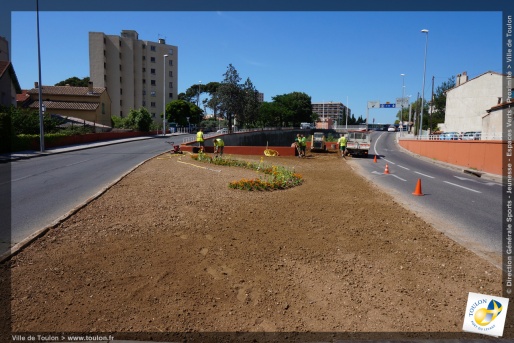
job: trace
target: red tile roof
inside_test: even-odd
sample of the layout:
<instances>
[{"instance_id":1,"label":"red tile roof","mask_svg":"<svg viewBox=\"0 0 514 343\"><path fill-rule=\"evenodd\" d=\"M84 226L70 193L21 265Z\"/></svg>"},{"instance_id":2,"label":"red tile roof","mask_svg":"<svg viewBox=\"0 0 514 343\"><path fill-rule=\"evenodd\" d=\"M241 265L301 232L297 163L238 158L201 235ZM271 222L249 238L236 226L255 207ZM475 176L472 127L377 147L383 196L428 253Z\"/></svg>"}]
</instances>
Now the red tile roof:
<instances>
[{"instance_id":1,"label":"red tile roof","mask_svg":"<svg viewBox=\"0 0 514 343\"><path fill-rule=\"evenodd\" d=\"M102 87L93 87L93 93L89 93L89 87L62 86L42 86L42 94L49 95L57 95L90 96L98 96L104 92L105 92L106 88ZM29 94L38 94L40 89L34 88L28 91Z\"/></svg>"},{"instance_id":2,"label":"red tile roof","mask_svg":"<svg viewBox=\"0 0 514 343\"><path fill-rule=\"evenodd\" d=\"M42 102L46 109L47 110L79 110L94 111L99 107L99 103L72 102L54 101L46 100ZM39 108L39 103L37 100L33 102L27 107L37 109Z\"/></svg>"}]
</instances>

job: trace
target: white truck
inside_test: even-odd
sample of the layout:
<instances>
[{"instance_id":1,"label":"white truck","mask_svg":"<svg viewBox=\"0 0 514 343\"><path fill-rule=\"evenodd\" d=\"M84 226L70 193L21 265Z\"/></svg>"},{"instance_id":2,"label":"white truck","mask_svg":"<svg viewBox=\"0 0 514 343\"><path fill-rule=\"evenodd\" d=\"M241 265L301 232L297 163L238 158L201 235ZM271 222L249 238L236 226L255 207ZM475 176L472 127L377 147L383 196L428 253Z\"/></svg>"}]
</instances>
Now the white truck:
<instances>
[{"instance_id":1,"label":"white truck","mask_svg":"<svg viewBox=\"0 0 514 343\"><path fill-rule=\"evenodd\" d=\"M357 155L363 155L367 157L370 148L371 142L371 131L349 131L347 135L347 143L346 150L347 154L354 156Z\"/></svg>"}]
</instances>

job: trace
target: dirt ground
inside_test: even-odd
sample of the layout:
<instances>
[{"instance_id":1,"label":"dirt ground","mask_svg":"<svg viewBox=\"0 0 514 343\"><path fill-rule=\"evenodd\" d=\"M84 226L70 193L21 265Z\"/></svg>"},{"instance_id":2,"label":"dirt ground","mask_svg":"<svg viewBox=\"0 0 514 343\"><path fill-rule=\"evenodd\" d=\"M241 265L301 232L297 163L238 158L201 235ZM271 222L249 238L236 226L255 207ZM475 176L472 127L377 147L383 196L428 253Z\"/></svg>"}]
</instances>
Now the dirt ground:
<instances>
[{"instance_id":1,"label":"dirt ground","mask_svg":"<svg viewBox=\"0 0 514 343\"><path fill-rule=\"evenodd\" d=\"M271 192L253 192L229 189L228 182L258 176L257 172L233 167L222 167L194 161L187 155L162 155L145 163L71 217L29 246L2 266L2 289L11 283L10 318L13 332L113 332L116 338L124 337L122 333L142 333L144 338L163 341L172 333L235 333L269 332L346 333L337 337L364 339L398 337L434 338L487 337L461 333L468 292L501 296L501 271L454 242L409 211L398 211L399 202L351 170L350 163L333 153L308 155L305 159L293 157L264 157L264 163L289 166L304 177L304 184L291 189ZM504 337L514 337L511 321L507 320ZM259 160L262 156L230 156L237 159ZM290 333L275 340L292 338Z\"/></svg>"}]
</instances>

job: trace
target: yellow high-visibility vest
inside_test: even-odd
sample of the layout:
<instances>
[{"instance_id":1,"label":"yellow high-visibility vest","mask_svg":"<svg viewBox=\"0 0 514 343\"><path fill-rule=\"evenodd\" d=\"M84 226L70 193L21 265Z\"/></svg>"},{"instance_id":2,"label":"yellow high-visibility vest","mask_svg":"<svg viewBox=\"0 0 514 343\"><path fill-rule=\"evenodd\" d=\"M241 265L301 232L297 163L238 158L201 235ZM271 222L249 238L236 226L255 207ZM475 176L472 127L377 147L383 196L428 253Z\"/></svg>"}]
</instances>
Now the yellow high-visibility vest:
<instances>
[{"instance_id":1,"label":"yellow high-visibility vest","mask_svg":"<svg viewBox=\"0 0 514 343\"><path fill-rule=\"evenodd\" d=\"M197 132L197 136L196 141L199 142L203 142L204 140L203 136L203 132L202 131L198 131L200 132Z\"/></svg>"}]
</instances>

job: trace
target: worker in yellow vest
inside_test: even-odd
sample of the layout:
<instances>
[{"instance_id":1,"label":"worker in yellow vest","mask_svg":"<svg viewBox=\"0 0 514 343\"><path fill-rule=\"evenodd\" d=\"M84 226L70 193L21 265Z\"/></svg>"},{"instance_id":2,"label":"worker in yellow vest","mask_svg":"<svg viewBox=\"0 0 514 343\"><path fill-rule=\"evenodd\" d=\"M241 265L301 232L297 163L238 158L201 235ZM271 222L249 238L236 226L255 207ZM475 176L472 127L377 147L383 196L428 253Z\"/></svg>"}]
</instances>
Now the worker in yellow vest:
<instances>
[{"instance_id":1,"label":"worker in yellow vest","mask_svg":"<svg viewBox=\"0 0 514 343\"><path fill-rule=\"evenodd\" d=\"M199 148L204 146L204 139L203 130L200 128L198 132L197 131L196 140L198 143Z\"/></svg>"},{"instance_id":2,"label":"worker in yellow vest","mask_svg":"<svg viewBox=\"0 0 514 343\"><path fill-rule=\"evenodd\" d=\"M219 154L221 158L223 155L224 145L224 141L220 138L215 138L213 142L214 142L214 150L215 156L217 159L218 155Z\"/></svg>"},{"instance_id":3,"label":"worker in yellow vest","mask_svg":"<svg viewBox=\"0 0 514 343\"><path fill-rule=\"evenodd\" d=\"M343 134L341 134L341 136L338 140L339 145L342 156L343 158L345 155L346 151L347 139L345 135Z\"/></svg>"},{"instance_id":4,"label":"worker in yellow vest","mask_svg":"<svg viewBox=\"0 0 514 343\"><path fill-rule=\"evenodd\" d=\"M307 146L306 137L302 134L301 133L299 141L300 147L300 153L301 157L305 157L306 155L306 144Z\"/></svg>"}]
</instances>

